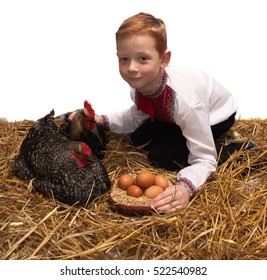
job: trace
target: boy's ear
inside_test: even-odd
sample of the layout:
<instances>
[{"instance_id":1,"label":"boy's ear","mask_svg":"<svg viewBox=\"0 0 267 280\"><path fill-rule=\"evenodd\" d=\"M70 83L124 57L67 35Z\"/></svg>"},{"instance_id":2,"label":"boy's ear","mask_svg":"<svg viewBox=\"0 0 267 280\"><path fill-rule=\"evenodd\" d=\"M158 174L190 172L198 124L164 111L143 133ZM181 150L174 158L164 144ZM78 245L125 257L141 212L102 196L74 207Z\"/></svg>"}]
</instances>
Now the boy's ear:
<instances>
[{"instance_id":1,"label":"boy's ear","mask_svg":"<svg viewBox=\"0 0 267 280\"><path fill-rule=\"evenodd\" d=\"M162 68L166 68L168 65L170 61L171 57L171 53L170 51L166 51L163 55L161 61L162 59L161 66Z\"/></svg>"}]
</instances>

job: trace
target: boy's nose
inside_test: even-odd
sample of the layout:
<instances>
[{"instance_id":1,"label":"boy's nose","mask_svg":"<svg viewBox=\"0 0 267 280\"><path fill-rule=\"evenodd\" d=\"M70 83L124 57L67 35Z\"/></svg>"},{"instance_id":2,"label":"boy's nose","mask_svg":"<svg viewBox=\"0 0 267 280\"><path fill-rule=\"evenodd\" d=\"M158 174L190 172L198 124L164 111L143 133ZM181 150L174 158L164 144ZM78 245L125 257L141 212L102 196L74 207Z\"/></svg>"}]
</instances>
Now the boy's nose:
<instances>
[{"instance_id":1,"label":"boy's nose","mask_svg":"<svg viewBox=\"0 0 267 280\"><path fill-rule=\"evenodd\" d=\"M128 72L133 72L137 71L137 65L135 61L133 60L131 60L128 65Z\"/></svg>"}]
</instances>

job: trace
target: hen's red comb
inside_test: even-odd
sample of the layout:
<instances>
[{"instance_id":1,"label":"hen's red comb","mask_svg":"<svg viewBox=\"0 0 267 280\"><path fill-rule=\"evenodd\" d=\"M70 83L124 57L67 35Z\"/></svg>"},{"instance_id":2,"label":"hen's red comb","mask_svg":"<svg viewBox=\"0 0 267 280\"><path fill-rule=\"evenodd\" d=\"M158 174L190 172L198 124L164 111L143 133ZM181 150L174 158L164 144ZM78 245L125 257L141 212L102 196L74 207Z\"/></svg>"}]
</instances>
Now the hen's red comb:
<instances>
[{"instance_id":1,"label":"hen's red comb","mask_svg":"<svg viewBox=\"0 0 267 280\"><path fill-rule=\"evenodd\" d=\"M80 145L80 149L82 150L75 150L71 153L71 157L76 160L78 166L80 167L84 167L90 164L91 160L90 157L92 156L92 152L89 146L82 142Z\"/></svg>"},{"instance_id":2,"label":"hen's red comb","mask_svg":"<svg viewBox=\"0 0 267 280\"><path fill-rule=\"evenodd\" d=\"M86 115L90 118L94 119L95 115L95 113L90 103L87 102L89 101L85 100L84 103L84 108Z\"/></svg>"},{"instance_id":3,"label":"hen's red comb","mask_svg":"<svg viewBox=\"0 0 267 280\"><path fill-rule=\"evenodd\" d=\"M92 153L91 149L88 145L83 142L81 142L81 151L89 157L93 154Z\"/></svg>"}]
</instances>

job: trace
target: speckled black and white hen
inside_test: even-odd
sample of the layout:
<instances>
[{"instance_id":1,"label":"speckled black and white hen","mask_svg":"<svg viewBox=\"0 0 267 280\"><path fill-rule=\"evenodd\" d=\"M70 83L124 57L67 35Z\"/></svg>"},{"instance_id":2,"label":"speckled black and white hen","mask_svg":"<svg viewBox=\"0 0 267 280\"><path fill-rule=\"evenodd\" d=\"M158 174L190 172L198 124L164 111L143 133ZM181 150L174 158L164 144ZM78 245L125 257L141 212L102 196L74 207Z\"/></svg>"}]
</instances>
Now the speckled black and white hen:
<instances>
[{"instance_id":1,"label":"speckled black and white hen","mask_svg":"<svg viewBox=\"0 0 267 280\"><path fill-rule=\"evenodd\" d=\"M22 180L28 180L34 178L32 182L33 189L47 197L53 197L62 202L71 205L84 205L98 196L103 194L110 189L110 181L106 170L99 159L92 152L89 146L82 142L69 140L71 139L59 132L54 120L54 110L38 121L29 131L21 145L19 154L15 160L11 168L12 174Z\"/></svg>"}]
</instances>

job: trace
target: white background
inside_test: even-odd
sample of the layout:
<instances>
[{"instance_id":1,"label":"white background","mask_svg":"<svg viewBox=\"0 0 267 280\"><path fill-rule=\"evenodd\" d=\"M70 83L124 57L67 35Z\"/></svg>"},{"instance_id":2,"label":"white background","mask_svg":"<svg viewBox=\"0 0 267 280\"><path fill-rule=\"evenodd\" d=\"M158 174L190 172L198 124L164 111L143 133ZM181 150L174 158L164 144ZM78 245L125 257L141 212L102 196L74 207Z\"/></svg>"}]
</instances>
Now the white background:
<instances>
[{"instance_id":1,"label":"white background","mask_svg":"<svg viewBox=\"0 0 267 280\"><path fill-rule=\"evenodd\" d=\"M1 0L0 59L0 117L5 117L9 120L36 119L46 114L53 108L59 114L81 108L85 99L92 103L97 114L110 113L129 106L130 102L128 86L119 75L115 47L115 33L123 20L130 16L140 12L149 12L165 21L168 33L168 46L172 53L171 65L201 69L215 77L220 83L234 93L240 105L238 118L267 118L267 3L263 0L197 0L152 0L50 0L35 0L30 1L20 0Z\"/></svg>"}]
</instances>

